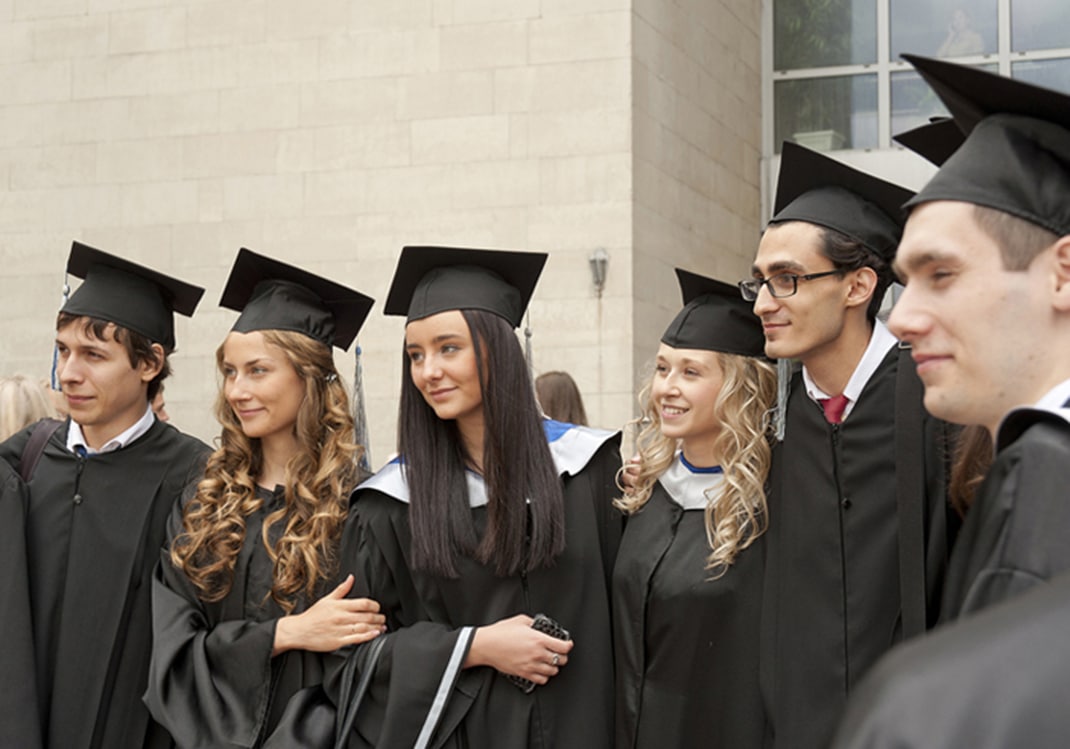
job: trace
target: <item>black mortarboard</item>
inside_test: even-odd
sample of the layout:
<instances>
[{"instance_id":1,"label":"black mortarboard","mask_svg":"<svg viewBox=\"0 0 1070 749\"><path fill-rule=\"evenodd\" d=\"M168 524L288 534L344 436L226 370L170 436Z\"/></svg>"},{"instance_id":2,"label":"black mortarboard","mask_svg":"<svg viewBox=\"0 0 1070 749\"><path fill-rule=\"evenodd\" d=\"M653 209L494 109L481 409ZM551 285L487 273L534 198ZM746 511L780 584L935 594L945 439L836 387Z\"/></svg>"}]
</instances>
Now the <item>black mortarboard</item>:
<instances>
[{"instance_id":1,"label":"black mortarboard","mask_svg":"<svg viewBox=\"0 0 1070 749\"><path fill-rule=\"evenodd\" d=\"M401 253L384 309L386 315L405 315L410 322L448 310L476 309L494 313L509 321L514 328L519 325L548 256L544 253L419 246L406 246Z\"/></svg>"},{"instance_id":2,"label":"black mortarboard","mask_svg":"<svg viewBox=\"0 0 1070 749\"><path fill-rule=\"evenodd\" d=\"M765 339L760 319L753 312L753 303L744 301L737 286L676 268L676 272L685 305L665 331L660 341L674 348L707 350L754 357L764 356Z\"/></svg>"},{"instance_id":3,"label":"black mortarboard","mask_svg":"<svg viewBox=\"0 0 1070 749\"><path fill-rule=\"evenodd\" d=\"M345 350L350 346L368 315L374 302L372 298L327 279L290 265L242 248L237 255L219 305L242 312L231 330L243 333L261 330L282 330L298 332L329 346L333 345Z\"/></svg>"},{"instance_id":4,"label":"black mortarboard","mask_svg":"<svg viewBox=\"0 0 1070 749\"><path fill-rule=\"evenodd\" d=\"M901 209L902 205L913 196L913 192L860 171L819 153L786 141L783 145L774 211L770 224L792 221L802 221L836 230L852 238L890 262L893 258L900 238L905 217Z\"/></svg>"},{"instance_id":5,"label":"black mortarboard","mask_svg":"<svg viewBox=\"0 0 1070 749\"><path fill-rule=\"evenodd\" d=\"M203 288L191 285L148 268L75 241L72 245L67 264L67 272L85 280L68 298L61 311L72 315L91 317L107 321L136 332L170 351L175 347L173 312L191 316L204 292Z\"/></svg>"},{"instance_id":6,"label":"black mortarboard","mask_svg":"<svg viewBox=\"0 0 1070 749\"><path fill-rule=\"evenodd\" d=\"M938 117L923 125L893 136L895 141L926 159L937 166L941 166L962 144L966 137L954 119L949 117Z\"/></svg>"},{"instance_id":7,"label":"black mortarboard","mask_svg":"<svg viewBox=\"0 0 1070 749\"><path fill-rule=\"evenodd\" d=\"M943 101L960 129L966 134L966 140L915 198L907 203L908 207L935 200L962 201L1000 210L1043 227L1061 236L1070 234L1070 106L1070 96L1046 88L994 74L981 69L913 55L904 55Z\"/></svg>"}]
</instances>

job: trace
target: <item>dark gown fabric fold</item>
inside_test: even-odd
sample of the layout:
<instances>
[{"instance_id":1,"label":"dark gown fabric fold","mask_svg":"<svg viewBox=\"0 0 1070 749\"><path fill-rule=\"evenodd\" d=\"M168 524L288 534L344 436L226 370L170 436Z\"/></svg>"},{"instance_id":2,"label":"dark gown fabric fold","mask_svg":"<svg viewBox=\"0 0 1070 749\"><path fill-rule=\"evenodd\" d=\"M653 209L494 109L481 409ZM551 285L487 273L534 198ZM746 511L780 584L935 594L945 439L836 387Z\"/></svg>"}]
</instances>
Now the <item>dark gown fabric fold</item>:
<instances>
[{"instance_id":1,"label":"dark gown fabric fold","mask_svg":"<svg viewBox=\"0 0 1070 749\"><path fill-rule=\"evenodd\" d=\"M37 700L33 637L25 540L26 490L20 477L6 461L0 460L0 613L0 674L0 746L33 749L41 748L41 731Z\"/></svg>"},{"instance_id":2,"label":"dark gown fabric fold","mask_svg":"<svg viewBox=\"0 0 1070 749\"><path fill-rule=\"evenodd\" d=\"M264 505L246 520L245 538L237 559L231 591L219 602L207 603L199 599L199 591L182 571L173 567L166 547L162 552L153 587L154 630L156 639L145 700L155 719L168 728L180 749L240 747L259 747L278 723L291 697L302 689L323 682L322 654L296 650L272 657L276 622L285 612L270 597L274 567L263 545L262 524L267 515L283 506L282 488L272 491L257 489ZM168 524L168 544L182 529L181 507L177 505ZM277 522L271 529L273 543L283 526ZM302 599L293 613L300 613L309 605Z\"/></svg>"},{"instance_id":3,"label":"dark gown fabric fold","mask_svg":"<svg viewBox=\"0 0 1070 749\"><path fill-rule=\"evenodd\" d=\"M848 417L839 425L827 424L820 406L809 398L800 372L792 381L785 438L774 450L769 499L770 528L766 538L766 564L762 620L761 688L771 728L765 746L787 749L826 749L852 688L881 655L901 640L898 531L901 519L896 494L896 472L907 467L896 461L896 411L905 408L923 409L920 399L914 404L896 404L897 368L911 363L893 346L864 388ZM946 502L947 442L943 423L924 415L923 465L910 467L924 479L923 528L909 530L922 533L924 548L924 579L913 582L913 591L923 586L929 627L936 622L951 538L957 526Z\"/></svg>"},{"instance_id":4,"label":"dark gown fabric fold","mask_svg":"<svg viewBox=\"0 0 1070 749\"><path fill-rule=\"evenodd\" d=\"M1070 577L1065 575L1049 584L1042 584L1020 596L943 627L928 635L898 648L881 661L852 698L832 749L1018 749L1064 749L1070 737L1070 712L1067 708L1070 680Z\"/></svg>"},{"instance_id":5,"label":"dark gown fabric fold","mask_svg":"<svg viewBox=\"0 0 1070 749\"><path fill-rule=\"evenodd\" d=\"M349 746L397 749L418 747L608 749L613 743L613 668L608 584L620 531L620 515L612 506L615 473L620 463L617 437L606 439L583 469L564 478L566 549L553 565L524 575L498 577L490 567L462 557L457 579L443 579L412 570L407 503L381 491L360 488L355 494L343 545L342 569L357 573L352 595L372 597L380 602L389 628L377 669L347 742ZM475 628L521 613L545 613L570 631L575 644L567 665L547 684L526 695L503 676L488 667L461 669ZM342 658L329 663L328 694L338 695ZM486 507L472 508L477 530L485 527Z\"/></svg>"},{"instance_id":6,"label":"dark gown fabric fold","mask_svg":"<svg viewBox=\"0 0 1070 749\"><path fill-rule=\"evenodd\" d=\"M713 580L705 566L709 551L703 509L683 509L659 482L641 511L628 517L614 572L613 604L617 688L616 749L718 749L756 749L763 744L764 715L758 684L758 654L764 544L761 537L740 554L725 575Z\"/></svg>"},{"instance_id":7,"label":"dark gown fabric fold","mask_svg":"<svg viewBox=\"0 0 1070 749\"><path fill-rule=\"evenodd\" d=\"M152 643L150 594L152 573L164 540L167 518L187 483L202 471L206 445L157 420L139 439L116 451L81 458L65 448L69 421L50 438L28 486L29 502L26 518L26 541L39 705L44 745L57 749L149 747L170 747L170 736L152 720L140 699L145 688ZM0 457L16 466L32 426L0 445Z\"/></svg>"},{"instance_id":8,"label":"dark gown fabric fold","mask_svg":"<svg viewBox=\"0 0 1070 749\"><path fill-rule=\"evenodd\" d=\"M1024 409L1014 414L1015 438L1009 441L1001 429L1001 446L968 514L951 558L943 606L943 619L952 620L1009 599L1070 569L1070 503L1067 492L1070 481L1070 423L1051 413Z\"/></svg>"}]
</instances>

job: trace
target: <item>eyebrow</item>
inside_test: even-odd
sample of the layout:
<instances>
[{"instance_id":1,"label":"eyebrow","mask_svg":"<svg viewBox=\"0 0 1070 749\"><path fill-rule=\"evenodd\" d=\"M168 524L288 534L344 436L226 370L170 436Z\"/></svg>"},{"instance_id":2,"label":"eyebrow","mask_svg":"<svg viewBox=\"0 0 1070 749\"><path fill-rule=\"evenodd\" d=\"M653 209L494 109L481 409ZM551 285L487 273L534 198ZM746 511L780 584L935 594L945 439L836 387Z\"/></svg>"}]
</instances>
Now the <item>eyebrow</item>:
<instances>
[{"instance_id":1,"label":"eyebrow","mask_svg":"<svg viewBox=\"0 0 1070 749\"><path fill-rule=\"evenodd\" d=\"M892 263L892 270L898 277L902 278L905 272L914 271L929 264L944 262L958 262L959 258L947 252L933 251L927 251L911 256L906 263L902 263L898 258Z\"/></svg>"},{"instance_id":2,"label":"eyebrow","mask_svg":"<svg viewBox=\"0 0 1070 749\"><path fill-rule=\"evenodd\" d=\"M804 266L794 261L783 260L771 263L768 269L769 274L774 274L780 272L788 271L797 272L805 270ZM751 267L752 276L762 276L762 271L756 264Z\"/></svg>"},{"instance_id":3,"label":"eyebrow","mask_svg":"<svg viewBox=\"0 0 1070 749\"><path fill-rule=\"evenodd\" d=\"M430 343L433 345L447 340L454 339L463 338L463 335L459 333L444 333L433 338ZM419 348L421 344L406 342L406 349L413 348Z\"/></svg>"},{"instance_id":4,"label":"eyebrow","mask_svg":"<svg viewBox=\"0 0 1070 749\"><path fill-rule=\"evenodd\" d=\"M271 358L262 357L258 357L249 361L245 362L241 365L245 367L254 366L263 362L272 363ZM225 358L222 363L224 366L233 368L238 366L227 360Z\"/></svg>"}]
</instances>

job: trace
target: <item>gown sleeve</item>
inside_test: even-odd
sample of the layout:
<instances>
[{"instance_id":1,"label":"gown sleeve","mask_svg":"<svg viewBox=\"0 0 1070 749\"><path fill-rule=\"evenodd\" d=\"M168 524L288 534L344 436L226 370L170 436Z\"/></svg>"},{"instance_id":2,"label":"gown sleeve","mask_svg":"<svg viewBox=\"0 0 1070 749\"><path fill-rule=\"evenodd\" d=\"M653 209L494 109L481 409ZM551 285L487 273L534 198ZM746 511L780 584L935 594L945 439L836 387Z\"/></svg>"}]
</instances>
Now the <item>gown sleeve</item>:
<instances>
[{"instance_id":1,"label":"gown sleeve","mask_svg":"<svg viewBox=\"0 0 1070 749\"><path fill-rule=\"evenodd\" d=\"M437 726L443 734L459 723L478 690L483 669L462 670L474 633L474 627L455 628L428 620L407 565L398 538L387 516L372 522L360 518L359 501L351 511L342 547L342 568L356 575L350 597L369 597L378 600L388 628L374 675L360 705L348 743L349 747L408 747L427 746ZM334 702L340 697L343 673L360 674L344 670L345 658L361 658L366 644L342 650L328 661L324 688ZM353 707L338 705L339 711Z\"/></svg>"},{"instance_id":2,"label":"gown sleeve","mask_svg":"<svg viewBox=\"0 0 1070 749\"><path fill-rule=\"evenodd\" d=\"M5 460L0 459L0 574L0 692L0 746L33 749L41 746L40 721L37 703L33 637L25 538L25 489L20 478Z\"/></svg>"},{"instance_id":3,"label":"gown sleeve","mask_svg":"<svg viewBox=\"0 0 1070 749\"><path fill-rule=\"evenodd\" d=\"M181 526L181 507L179 503L169 520L168 540L153 580L153 626L154 644L145 701L154 718L169 730L179 747L186 749L233 746L251 747L256 745L268 711L272 681L271 661L277 619L260 622L243 619L222 620L219 604L206 604L199 599L196 588L182 571L174 568L166 551Z\"/></svg>"}]
</instances>

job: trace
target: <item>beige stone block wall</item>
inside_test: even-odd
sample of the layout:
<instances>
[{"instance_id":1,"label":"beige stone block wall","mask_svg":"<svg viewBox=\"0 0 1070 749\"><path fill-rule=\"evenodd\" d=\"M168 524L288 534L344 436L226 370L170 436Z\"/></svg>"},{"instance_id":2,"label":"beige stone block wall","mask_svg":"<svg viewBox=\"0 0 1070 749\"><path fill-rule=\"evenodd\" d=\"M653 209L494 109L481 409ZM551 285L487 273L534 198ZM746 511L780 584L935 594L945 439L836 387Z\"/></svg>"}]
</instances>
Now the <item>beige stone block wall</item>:
<instances>
[{"instance_id":1,"label":"beige stone block wall","mask_svg":"<svg viewBox=\"0 0 1070 749\"><path fill-rule=\"evenodd\" d=\"M231 259L241 245L302 265L383 299L401 245L434 243L550 251L551 257L530 311L531 342L536 370L568 369L582 385L593 422L615 427L632 412L633 201L640 190L633 150L633 11L628 0L280 0L0 0L0 354L0 371L47 375L66 254L74 237L181 276L208 289L196 318L179 320L174 378L166 393L177 425L208 440L218 431L210 412L216 391L214 352L236 315L216 306ZM361 338L374 463L393 450L403 322L383 317L377 307ZM606 291L598 298L591 281L587 257L600 247L611 255ZM353 353L337 357L348 379L353 371Z\"/></svg>"},{"instance_id":2,"label":"beige stone block wall","mask_svg":"<svg viewBox=\"0 0 1070 749\"><path fill-rule=\"evenodd\" d=\"M634 98L634 360L639 367L651 361L664 328L681 305L673 269L675 265L733 282L746 275L756 247L759 229L760 97L760 37L761 3L751 0L635 0L633 24L634 64L632 70Z\"/></svg>"}]
</instances>

